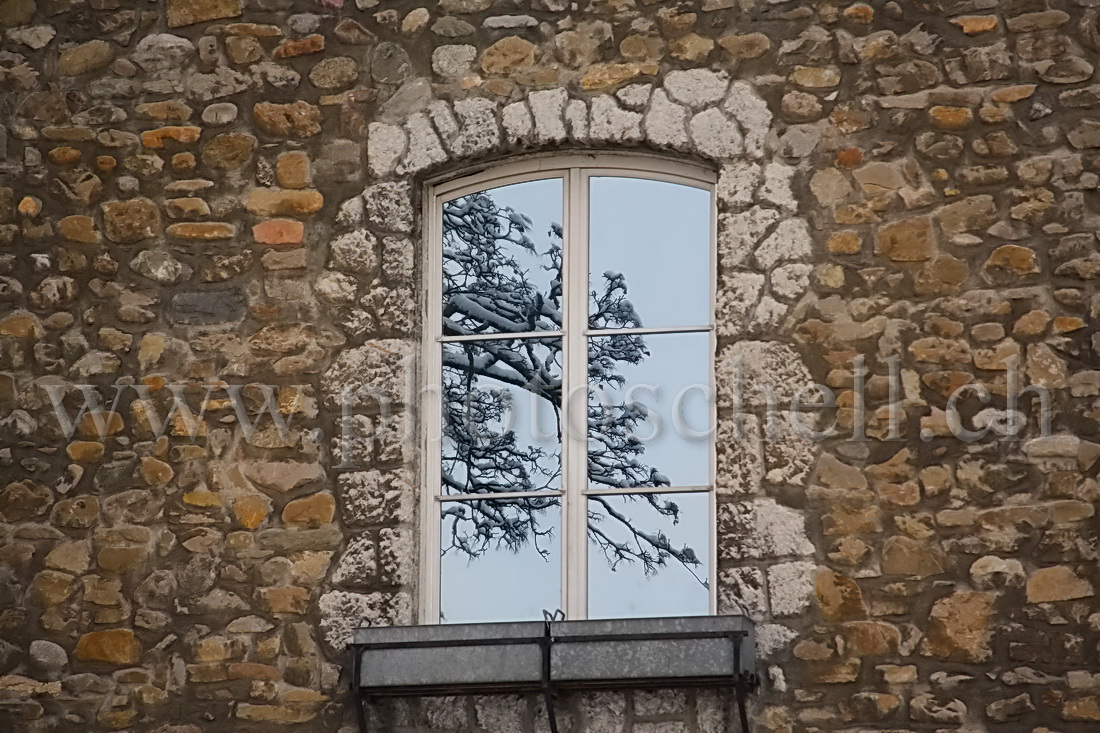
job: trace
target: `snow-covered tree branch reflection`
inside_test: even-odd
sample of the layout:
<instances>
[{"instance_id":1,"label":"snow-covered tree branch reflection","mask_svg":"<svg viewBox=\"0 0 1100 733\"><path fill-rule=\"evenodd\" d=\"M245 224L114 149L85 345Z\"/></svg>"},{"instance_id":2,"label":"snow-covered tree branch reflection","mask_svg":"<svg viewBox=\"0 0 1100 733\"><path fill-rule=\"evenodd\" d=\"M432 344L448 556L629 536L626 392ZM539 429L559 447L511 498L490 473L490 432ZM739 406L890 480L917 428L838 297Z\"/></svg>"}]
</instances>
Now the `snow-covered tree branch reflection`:
<instances>
[{"instance_id":1,"label":"snow-covered tree branch reflection","mask_svg":"<svg viewBox=\"0 0 1100 733\"><path fill-rule=\"evenodd\" d=\"M456 552L475 558L501 546L515 551L529 544L546 557L545 544L556 528L543 522L546 511L561 504L558 496L500 498L493 495L562 489L563 378L562 338L536 334L560 332L563 326L562 227L554 223L544 235L524 213L496 203L489 192L480 192L449 201L443 205L443 335L480 338L446 343L442 349L444 412L442 475L444 493L487 497L444 504L443 553ZM644 461L645 446L633 434L648 415L644 406L607 397L626 386L621 366L640 364L649 354L642 335L615 334L588 339L588 476L594 486L624 489L670 485L664 474ZM602 551L612 570L625 563L639 563L649 576L672 561L682 564L705 586L707 581L694 572L701 560L690 546L675 547L661 529L647 529L652 524L679 522L680 506L660 494L637 494L629 498L649 516L619 511L608 501L595 497L588 513L588 538ZM626 277L610 270L590 293L590 329L640 328L643 321L628 298ZM527 415L523 426L514 424L520 400L535 405L535 415ZM529 426L541 418L547 426L543 436Z\"/></svg>"}]
</instances>

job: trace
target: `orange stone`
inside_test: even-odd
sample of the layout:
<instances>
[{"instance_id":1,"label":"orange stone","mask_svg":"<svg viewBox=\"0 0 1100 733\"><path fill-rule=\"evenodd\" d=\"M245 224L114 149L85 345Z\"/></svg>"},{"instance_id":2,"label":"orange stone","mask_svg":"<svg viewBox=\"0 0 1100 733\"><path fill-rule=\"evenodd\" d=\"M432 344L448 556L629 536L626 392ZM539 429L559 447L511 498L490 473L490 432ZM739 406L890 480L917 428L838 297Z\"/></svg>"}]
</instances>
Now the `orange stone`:
<instances>
[{"instance_id":1,"label":"orange stone","mask_svg":"<svg viewBox=\"0 0 1100 733\"><path fill-rule=\"evenodd\" d=\"M169 464L158 459L146 456L142 458L141 462L140 471L143 479L150 485L164 485L174 477L174 471Z\"/></svg>"},{"instance_id":2,"label":"orange stone","mask_svg":"<svg viewBox=\"0 0 1100 733\"><path fill-rule=\"evenodd\" d=\"M308 608L309 592L306 588L296 586L265 587L259 590L259 594L269 611L275 613L298 614L304 614Z\"/></svg>"},{"instance_id":3,"label":"orange stone","mask_svg":"<svg viewBox=\"0 0 1100 733\"><path fill-rule=\"evenodd\" d=\"M94 220L90 216L78 215L70 215L62 218L59 222L61 236L68 241L83 244L99 244L102 237L96 228Z\"/></svg>"},{"instance_id":4,"label":"orange stone","mask_svg":"<svg viewBox=\"0 0 1100 733\"><path fill-rule=\"evenodd\" d=\"M836 157L837 164L842 167L849 168L853 168L859 165L863 159L863 154L861 149L857 148L846 148L837 152Z\"/></svg>"},{"instance_id":5,"label":"orange stone","mask_svg":"<svg viewBox=\"0 0 1100 733\"><path fill-rule=\"evenodd\" d=\"M929 111L929 115L934 125L942 130L960 130L969 127L973 121L974 116L972 110L965 107L943 106L934 106Z\"/></svg>"},{"instance_id":6,"label":"orange stone","mask_svg":"<svg viewBox=\"0 0 1100 733\"><path fill-rule=\"evenodd\" d=\"M509 36L499 40L486 49L481 60L481 68L486 74L505 75L529 68L535 64L535 45L525 39L515 36Z\"/></svg>"},{"instance_id":7,"label":"orange stone","mask_svg":"<svg viewBox=\"0 0 1100 733\"><path fill-rule=\"evenodd\" d=\"M245 205L249 212L261 216L297 216L311 214L320 210L324 203L323 197L318 191L311 189L298 190L286 189L254 188L246 196Z\"/></svg>"},{"instance_id":8,"label":"orange stone","mask_svg":"<svg viewBox=\"0 0 1100 733\"><path fill-rule=\"evenodd\" d=\"M173 171L178 174L188 174L194 171L197 165L195 155L190 152L183 152L173 155L170 164Z\"/></svg>"},{"instance_id":9,"label":"orange stone","mask_svg":"<svg viewBox=\"0 0 1100 733\"><path fill-rule=\"evenodd\" d=\"M50 150L48 155L51 162L57 165L71 165L80 161L81 157L80 151L74 148L65 146L67 147L56 147Z\"/></svg>"},{"instance_id":10,"label":"orange stone","mask_svg":"<svg viewBox=\"0 0 1100 733\"><path fill-rule=\"evenodd\" d=\"M97 462L103 457L105 448L102 443L94 441L75 441L66 446L66 452L70 460L80 463L92 463Z\"/></svg>"},{"instance_id":11,"label":"orange stone","mask_svg":"<svg viewBox=\"0 0 1100 733\"><path fill-rule=\"evenodd\" d=\"M1060 316L1053 319L1052 328L1054 332L1059 334L1063 333L1067 333L1078 330L1085 327L1086 323L1083 319L1076 317Z\"/></svg>"},{"instance_id":12,"label":"orange stone","mask_svg":"<svg viewBox=\"0 0 1100 733\"><path fill-rule=\"evenodd\" d=\"M896 653L901 641L901 636L899 630L891 624L874 621L854 621L844 624L843 630L847 653L854 657L877 656Z\"/></svg>"},{"instance_id":13,"label":"orange stone","mask_svg":"<svg viewBox=\"0 0 1100 733\"><path fill-rule=\"evenodd\" d=\"M277 160L276 169L277 181L281 187L293 189L302 189L310 184L310 161L308 155L302 151L292 151L280 154Z\"/></svg>"},{"instance_id":14,"label":"orange stone","mask_svg":"<svg viewBox=\"0 0 1100 733\"><path fill-rule=\"evenodd\" d=\"M101 172L108 173L114 170L117 165L117 160L112 156L106 155L96 156L96 167Z\"/></svg>"},{"instance_id":15,"label":"orange stone","mask_svg":"<svg viewBox=\"0 0 1100 733\"><path fill-rule=\"evenodd\" d=\"M236 498L233 504L233 511L238 524L247 529L253 529L260 525L269 514L268 502L263 497L252 495L246 495Z\"/></svg>"},{"instance_id":16,"label":"orange stone","mask_svg":"<svg viewBox=\"0 0 1100 733\"><path fill-rule=\"evenodd\" d=\"M119 433L124 427L123 417L118 413L99 411L95 413L90 412L85 414L76 425L77 433L83 437L102 437Z\"/></svg>"},{"instance_id":17,"label":"orange stone","mask_svg":"<svg viewBox=\"0 0 1100 733\"><path fill-rule=\"evenodd\" d=\"M245 679L278 681L281 677L278 668L269 665L257 663L231 663L228 667L228 679Z\"/></svg>"},{"instance_id":18,"label":"orange stone","mask_svg":"<svg viewBox=\"0 0 1100 733\"><path fill-rule=\"evenodd\" d=\"M851 255L860 253L862 248L862 239L858 233L850 230L834 233L830 238L827 245L829 253Z\"/></svg>"},{"instance_id":19,"label":"orange stone","mask_svg":"<svg viewBox=\"0 0 1100 733\"><path fill-rule=\"evenodd\" d=\"M325 47L325 36L318 34L314 34L298 39L287 39L281 42L275 49L273 53L275 58L282 59L317 53L323 51Z\"/></svg>"},{"instance_id":20,"label":"orange stone","mask_svg":"<svg viewBox=\"0 0 1100 733\"><path fill-rule=\"evenodd\" d=\"M270 245L293 244L299 244L303 241L304 225L301 221L285 219L272 219L255 224L252 228L253 237L257 243Z\"/></svg>"},{"instance_id":21,"label":"orange stone","mask_svg":"<svg viewBox=\"0 0 1100 733\"><path fill-rule=\"evenodd\" d=\"M870 24L873 20L874 16L874 12L873 8L865 4L857 4L846 8L843 14L848 20L862 24Z\"/></svg>"},{"instance_id":22,"label":"orange stone","mask_svg":"<svg viewBox=\"0 0 1100 733\"><path fill-rule=\"evenodd\" d=\"M73 654L78 659L86 661L97 661L121 666L138 664L142 653L141 644L131 629L114 629L103 631L95 631L84 634L78 641Z\"/></svg>"},{"instance_id":23,"label":"orange stone","mask_svg":"<svg viewBox=\"0 0 1100 733\"><path fill-rule=\"evenodd\" d=\"M1002 245L993 251L985 264L985 268L993 268L1007 271L1019 275L1033 274L1039 272L1035 251L1030 248L1017 245Z\"/></svg>"},{"instance_id":24,"label":"orange stone","mask_svg":"<svg viewBox=\"0 0 1100 733\"><path fill-rule=\"evenodd\" d=\"M9 336L21 339L28 340L39 338L44 335L44 330L38 318L28 312L15 312L0 320L0 335Z\"/></svg>"},{"instance_id":25,"label":"orange stone","mask_svg":"<svg viewBox=\"0 0 1100 733\"><path fill-rule=\"evenodd\" d=\"M187 104L179 100L171 100L139 104L136 109L137 115L143 118L161 122L184 122L191 118L192 110Z\"/></svg>"},{"instance_id":26,"label":"orange stone","mask_svg":"<svg viewBox=\"0 0 1100 733\"><path fill-rule=\"evenodd\" d=\"M933 256L935 248L934 232L929 217L914 217L879 226L875 235L875 252L884 255L897 262L914 262L928 260Z\"/></svg>"},{"instance_id":27,"label":"orange stone","mask_svg":"<svg viewBox=\"0 0 1100 733\"><path fill-rule=\"evenodd\" d=\"M994 31L998 29L999 23L997 16L993 15L986 15L982 16L963 16L952 19L951 22L960 28L964 34L971 36Z\"/></svg>"},{"instance_id":28,"label":"orange stone","mask_svg":"<svg viewBox=\"0 0 1100 733\"><path fill-rule=\"evenodd\" d=\"M182 239L209 241L232 239L236 233L234 225L223 222L186 222L169 225L165 230L168 235Z\"/></svg>"},{"instance_id":29,"label":"orange stone","mask_svg":"<svg viewBox=\"0 0 1100 733\"><path fill-rule=\"evenodd\" d=\"M41 200L33 196L25 196L19 203L17 209L21 215L32 218L37 216L42 211L42 204Z\"/></svg>"},{"instance_id":30,"label":"orange stone","mask_svg":"<svg viewBox=\"0 0 1100 733\"><path fill-rule=\"evenodd\" d=\"M859 585L852 579L844 575L822 568L817 575L815 583L815 596L822 618L827 621L846 621L866 618L867 614Z\"/></svg>"},{"instance_id":31,"label":"orange stone","mask_svg":"<svg viewBox=\"0 0 1100 733\"><path fill-rule=\"evenodd\" d=\"M604 63L590 66L581 78L581 85L584 89L589 91L610 88L618 86L637 77L642 74L641 66L636 63Z\"/></svg>"},{"instance_id":32,"label":"orange stone","mask_svg":"<svg viewBox=\"0 0 1100 733\"><path fill-rule=\"evenodd\" d=\"M282 519L285 524L297 527L315 528L332 522L335 514L335 501L332 495L327 493L317 493L312 495L291 501L287 504L282 513Z\"/></svg>"},{"instance_id":33,"label":"orange stone","mask_svg":"<svg viewBox=\"0 0 1100 733\"><path fill-rule=\"evenodd\" d=\"M991 97L992 101L1000 103L1013 103L1031 97L1038 86L1034 84L1026 84L1024 85L1017 85L998 89L992 92Z\"/></svg>"},{"instance_id":34,"label":"orange stone","mask_svg":"<svg viewBox=\"0 0 1100 733\"><path fill-rule=\"evenodd\" d=\"M215 492L205 491L191 491L183 494L182 499L188 505L206 508L209 507L217 507L221 506L221 498L219 494Z\"/></svg>"},{"instance_id":35,"label":"orange stone","mask_svg":"<svg viewBox=\"0 0 1100 733\"><path fill-rule=\"evenodd\" d=\"M202 129L195 126L166 126L150 130L144 131L141 136L143 146L150 149L161 149L165 147L165 140L173 140L182 144L188 144L196 142L199 138Z\"/></svg>"}]
</instances>

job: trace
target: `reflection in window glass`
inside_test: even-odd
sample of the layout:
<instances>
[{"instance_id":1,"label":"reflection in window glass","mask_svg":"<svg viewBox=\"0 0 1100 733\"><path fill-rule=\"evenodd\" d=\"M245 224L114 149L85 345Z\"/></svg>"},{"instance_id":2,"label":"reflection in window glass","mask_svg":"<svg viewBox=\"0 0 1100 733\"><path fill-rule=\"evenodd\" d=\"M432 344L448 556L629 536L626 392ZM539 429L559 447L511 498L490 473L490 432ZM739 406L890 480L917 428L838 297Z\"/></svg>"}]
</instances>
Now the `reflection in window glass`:
<instances>
[{"instance_id":1,"label":"reflection in window glass","mask_svg":"<svg viewBox=\"0 0 1100 733\"><path fill-rule=\"evenodd\" d=\"M443 401L442 492L448 494L473 494L558 489L561 483L561 455L560 412L562 379L560 338L531 338L452 342L443 344Z\"/></svg>"},{"instance_id":2,"label":"reflection in window glass","mask_svg":"<svg viewBox=\"0 0 1100 733\"><path fill-rule=\"evenodd\" d=\"M688 333L602 336L589 338L589 488L630 488L656 486L704 486L710 483L709 402L711 336L705 332Z\"/></svg>"},{"instance_id":3,"label":"reflection in window glass","mask_svg":"<svg viewBox=\"0 0 1100 733\"><path fill-rule=\"evenodd\" d=\"M669 327L705 326L711 322L711 300L710 193L706 190L669 182L613 177L592 177L590 182L589 265L591 294L589 319L592 328Z\"/></svg>"},{"instance_id":4,"label":"reflection in window glass","mask_svg":"<svg viewBox=\"0 0 1100 733\"><path fill-rule=\"evenodd\" d=\"M607 168L532 169L532 175L556 177L492 187L437 202L441 239L441 269L432 275L443 327L430 333L439 389L438 460L430 499L440 514L439 608L433 592L426 606L444 622L469 622L538 619L543 611L564 607L572 617L646 616L708 613L710 548L712 304L711 195L705 176L698 177L700 188L668 182L594 174ZM564 202L587 196L589 207L570 206L566 222ZM563 558L575 572L562 576ZM687 170L676 180L697 180Z\"/></svg>"},{"instance_id":5,"label":"reflection in window glass","mask_svg":"<svg viewBox=\"0 0 1100 733\"><path fill-rule=\"evenodd\" d=\"M445 202L442 206L443 266L443 336L561 330L562 182L560 178L509 185L467 195Z\"/></svg>"},{"instance_id":6,"label":"reflection in window glass","mask_svg":"<svg viewBox=\"0 0 1100 733\"><path fill-rule=\"evenodd\" d=\"M542 610L554 610L560 608L560 510L558 497L533 497L528 499L463 501L442 503L441 541L440 621L447 623L509 621L542 619Z\"/></svg>"},{"instance_id":7,"label":"reflection in window glass","mask_svg":"<svg viewBox=\"0 0 1100 733\"><path fill-rule=\"evenodd\" d=\"M602 495L589 498L589 546L588 579L589 618L603 618L702 615L709 613L708 560L710 554L709 493L693 493L622 495Z\"/></svg>"}]
</instances>

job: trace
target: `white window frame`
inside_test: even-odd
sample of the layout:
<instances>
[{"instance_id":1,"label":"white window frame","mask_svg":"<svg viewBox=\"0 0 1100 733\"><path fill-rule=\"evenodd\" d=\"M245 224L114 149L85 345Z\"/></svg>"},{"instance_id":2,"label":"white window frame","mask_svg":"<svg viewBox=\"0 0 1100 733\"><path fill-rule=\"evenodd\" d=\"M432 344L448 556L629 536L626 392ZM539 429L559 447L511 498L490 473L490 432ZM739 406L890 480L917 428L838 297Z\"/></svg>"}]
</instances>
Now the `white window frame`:
<instances>
[{"instance_id":1,"label":"white window frame","mask_svg":"<svg viewBox=\"0 0 1100 733\"><path fill-rule=\"evenodd\" d=\"M469 339L442 336L442 247L441 206L445 201L487 189L548 178L563 179L563 331L538 332L537 337L562 337L563 369L563 402L568 403L573 392L587 387L587 339L592 334L709 332L710 338L708 373L711 387L708 487L640 487L628 489L588 489L587 462L587 411L581 408L579 417L563 404L563 421L572 419L579 430L563 429L561 489L557 491L501 493L499 499L546 495L561 495L561 569L562 609L569 620L587 619L587 570L588 566L587 497L592 494L709 493L708 614L716 614L717 549L716 478L715 448L717 425L715 390L717 258L715 188L718 173L704 166L647 154L595 153L539 156L427 181L423 201L425 243L422 365L420 399L422 444L420 523L419 623L440 624L440 504L460 497L441 494L442 410L440 389L442 343ZM710 193L710 323L707 327L588 330L588 204L589 178L612 176L676 183L702 189ZM515 338L537 334L510 334Z\"/></svg>"}]
</instances>

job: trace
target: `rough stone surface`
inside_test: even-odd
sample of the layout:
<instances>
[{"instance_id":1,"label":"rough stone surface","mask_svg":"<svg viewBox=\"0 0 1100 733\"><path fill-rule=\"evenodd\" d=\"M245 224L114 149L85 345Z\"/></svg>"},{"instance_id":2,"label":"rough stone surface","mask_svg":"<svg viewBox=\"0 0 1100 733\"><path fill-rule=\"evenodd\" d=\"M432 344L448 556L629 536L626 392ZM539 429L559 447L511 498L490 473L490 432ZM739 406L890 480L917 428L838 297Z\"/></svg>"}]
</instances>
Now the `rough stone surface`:
<instances>
[{"instance_id":1,"label":"rough stone surface","mask_svg":"<svg viewBox=\"0 0 1100 733\"><path fill-rule=\"evenodd\" d=\"M683 537L693 518L663 528L673 546L699 552L719 612L746 612L756 621L759 688L750 707L754 731L993 730L1082 733L1100 722L1094 657L1100 618L1096 542L1100 317L1096 149L1100 149L1097 0L944 3L610 2L182 0L138 4L106 0L0 0L0 614L0 730L177 733L353 729L344 644L355 626L417 622L429 570L418 567L420 543L439 527L424 518L421 371L433 277L425 184L482 172L526 154L547 165L604 151L659 173L678 170L645 154L703 168L715 181L715 248L714 286L715 550ZM620 690L558 695L560 729L578 733L723 733L740 728L724 694L698 690ZM545 731L541 698L459 696L381 702L370 709L371 727L387 731ZM633 247L615 266L645 326L658 306L684 298L683 284L651 295L634 268L647 261L677 277L683 212L656 206L636 217L668 240L668 253ZM637 456L647 485L678 481L678 466L647 451ZM520 210L506 220L545 252L547 221L527 225ZM661 359L667 335L647 335L639 374ZM108 414L78 416L85 383ZM683 563L669 558L656 575L682 573ZM58 421L52 388L73 422ZM549 275L524 258L533 281ZM169 416L174 396L191 407Z\"/></svg>"}]
</instances>

